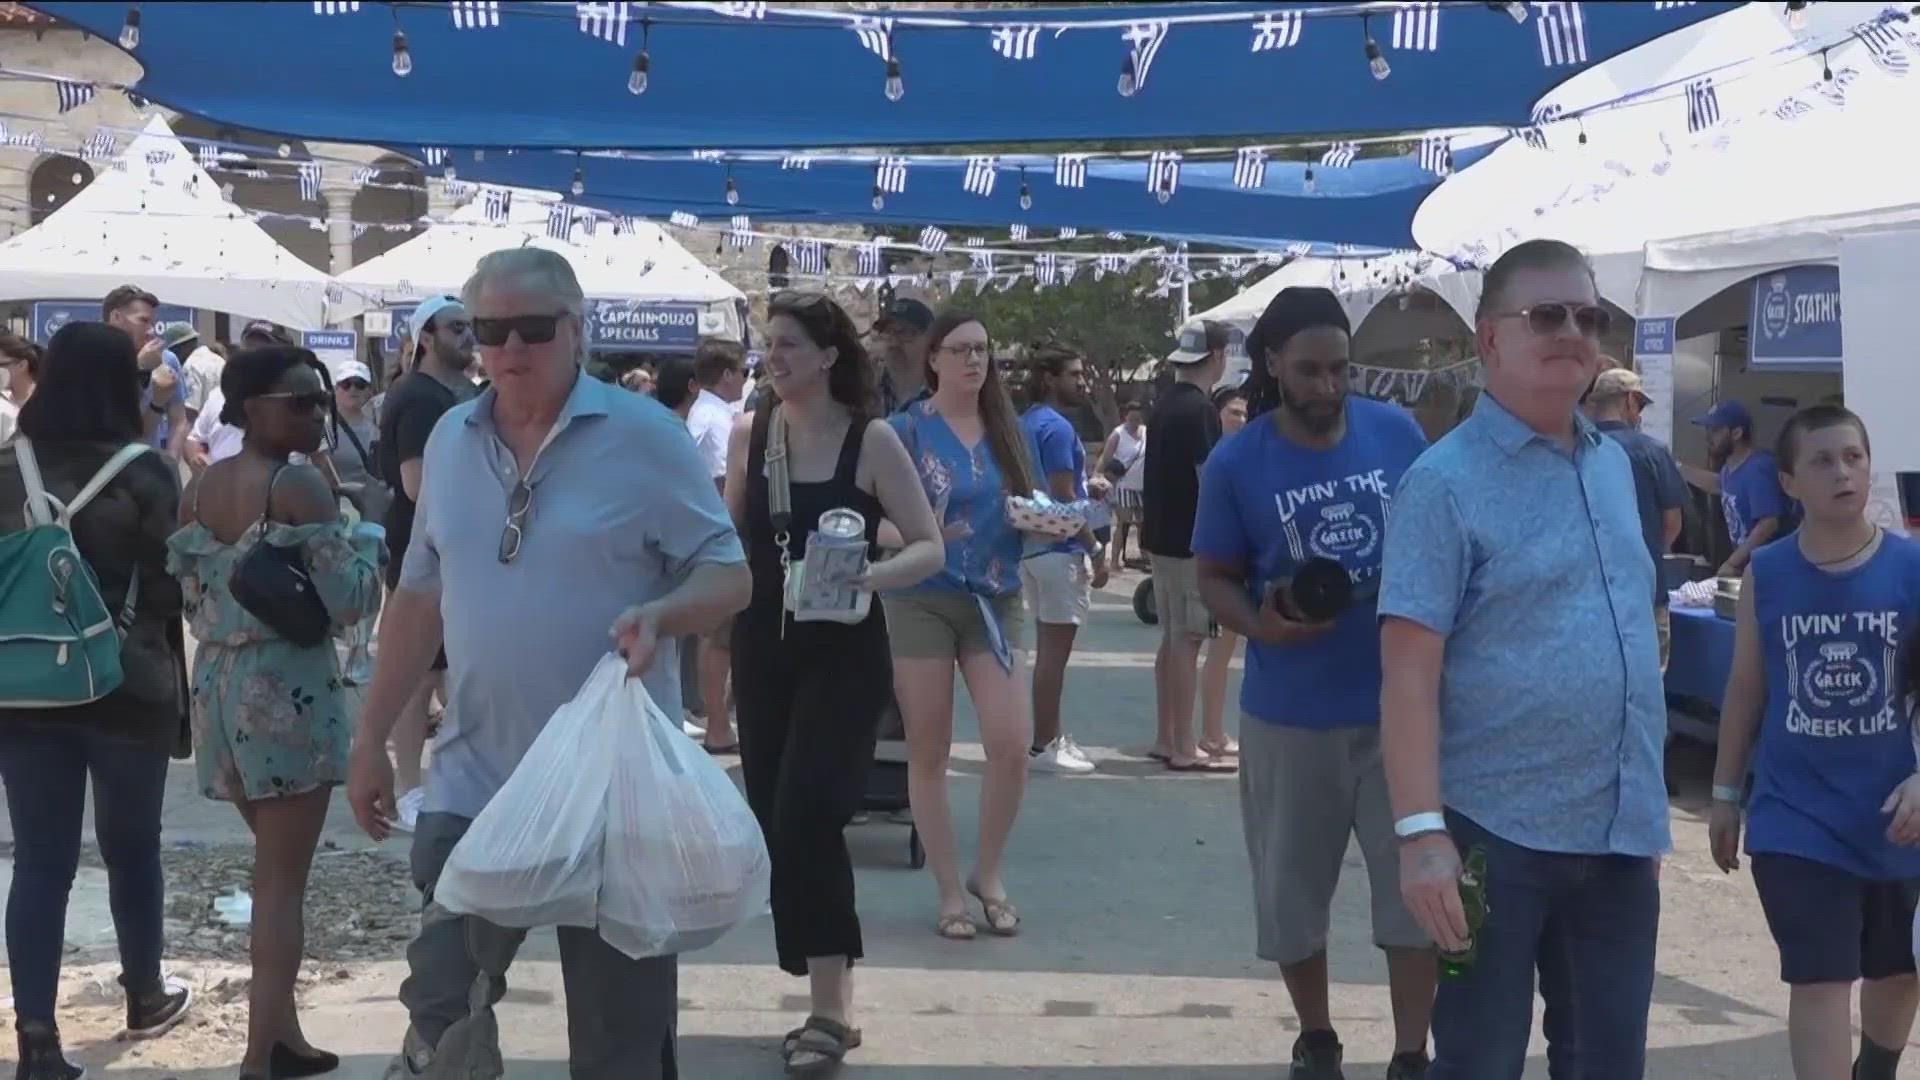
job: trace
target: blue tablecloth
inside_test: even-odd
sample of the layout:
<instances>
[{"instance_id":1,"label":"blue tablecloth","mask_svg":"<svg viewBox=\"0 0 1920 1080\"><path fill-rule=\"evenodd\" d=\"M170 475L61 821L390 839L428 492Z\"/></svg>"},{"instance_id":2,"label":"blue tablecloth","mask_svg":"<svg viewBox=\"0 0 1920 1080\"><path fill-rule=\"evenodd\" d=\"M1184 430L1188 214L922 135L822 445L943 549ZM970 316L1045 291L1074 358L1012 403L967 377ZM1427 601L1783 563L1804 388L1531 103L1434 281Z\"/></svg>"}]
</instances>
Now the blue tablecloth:
<instances>
[{"instance_id":1,"label":"blue tablecloth","mask_svg":"<svg viewBox=\"0 0 1920 1080\"><path fill-rule=\"evenodd\" d=\"M1708 707L1717 713L1721 706L1733 654L1734 623L1720 617L1710 608L1675 608L1671 609L1671 651L1664 685L1670 699L1679 699Z\"/></svg>"}]
</instances>

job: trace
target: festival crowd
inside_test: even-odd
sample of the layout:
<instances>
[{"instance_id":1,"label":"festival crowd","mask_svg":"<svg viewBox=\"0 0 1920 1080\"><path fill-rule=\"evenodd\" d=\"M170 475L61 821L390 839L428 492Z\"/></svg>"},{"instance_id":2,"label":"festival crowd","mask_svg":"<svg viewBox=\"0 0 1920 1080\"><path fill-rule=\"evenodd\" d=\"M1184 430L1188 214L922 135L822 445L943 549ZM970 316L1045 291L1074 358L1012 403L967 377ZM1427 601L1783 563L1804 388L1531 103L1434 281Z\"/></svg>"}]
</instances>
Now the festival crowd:
<instances>
[{"instance_id":1,"label":"festival crowd","mask_svg":"<svg viewBox=\"0 0 1920 1080\"><path fill-rule=\"evenodd\" d=\"M1054 344L1028 350L1027 406L1017 409L990 327L978 316L898 299L866 334L827 296L781 292L770 301L758 370L729 342L606 382L587 373L581 284L562 255L531 246L487 255L460 294L423 302L382 394L360 362L326 366L270 324L249 324L232 354L188 327L154 328L155 297L131 285L39 347L0 334L9 394L0 415L0 544L64 529L111 614L124 680L104 696L0 703L0 769L17 847L5 921L20 1051L17 1080L76 1080L55 1017L63 932L89 780L126 989L126 1038L162 1036L192 1009L192 988L163 974L162 800L170 758L192 756L203 796L234 804L255 840L246 1080L320 1075L340 1061L305 1038L293 995L305 944L303 896L334 787L375 840L407 832L422 914L399 999L411 1021L387 1077L468 1077L465 1017L499 996L525 933L433 904L444 865L548 722L609 650L712 754L736 753L770 859L774 962L809 985L809 1015L780 1042L787 1076L826 1076L862 1044L852 972L865 953L846 827L861 814L879 740L905 739L907 798L934 882L929 931L956 941L1029 932L1003 869L1030 774L1097 770L1061 720L1064 677L1094 594L1121 568L1147 567L1158 615L1155 758L1173 773L1238 772L1259 956L1277 965L1299 1022L1289 1076L1337 1080L1345 1055L1329 1004L1328 921L1349 843L1357 842L1370 885L1373 943L1386 954L1395 1043L1388 1080L1520 1080L1541 998L1550 1075L1560 1080L1644 1077L1669 814L1664 774L1667 596L1658 567L1678 533L1688 484L1722 498L1741 589L1713 789L1711 857L1727 873L1749 867L1790 988L1790 1062L1797 1080L1892 1080L1919 1001L1911 934L1920 879L1920 797L1912 709L1920 547L1867 519L1871 445L1862 421L1836 403L1801 409L1767 454L1737 401L1706 413L1713 471L1683 467L1637 424L1650 399L1637 375L1600 355L1608 320L1586 258L1564 243L1518 244L1487 271L1474 329L1485 385L1464 421L1433 443L1406 409L1349 393L1352 326L1329 290L1284 289L1251 328L1245 384L1225 387L1228 336L1220 326L1090 454L1068 417L1089 401L1086 359ZM588 927L558 927L575 1080L676 1078L677 956L629 957ZM870 557L848 586L864 598L847 619L798 618L790 574L847 510ZM974 850L958 851L948 780L957 678L967 685L985 755ZM1087 512L1076 533L1038 537L1013 503L1036 495ZM1246 643L1237 739L1225 717L1229 663Z\"/></svg>"}]
</instances>

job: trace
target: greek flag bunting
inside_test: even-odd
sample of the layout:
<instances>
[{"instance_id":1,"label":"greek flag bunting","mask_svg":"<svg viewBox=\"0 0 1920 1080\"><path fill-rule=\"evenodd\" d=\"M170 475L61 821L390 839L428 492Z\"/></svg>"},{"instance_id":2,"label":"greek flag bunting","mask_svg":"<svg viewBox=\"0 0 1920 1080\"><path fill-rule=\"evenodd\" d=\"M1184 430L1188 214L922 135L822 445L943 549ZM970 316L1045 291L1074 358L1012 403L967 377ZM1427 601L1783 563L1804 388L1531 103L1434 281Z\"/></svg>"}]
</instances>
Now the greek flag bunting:
<instances>
[{"instance_id":1,"label":"greek flag bunting","mask_svg":"<svg viewBox=\"0 0 1920 1080\"><path fill-rule=\"evenodd\" d=\"M580 2L575 5L580 32L615 45L624 46L627 40L627 32L631 17L631 3L620 0L620 2Z\"/></svg>"},{"instance_id":2,"label":"greek flag bunting","mask_svg":"<svg viewBox=\"0 0 1920 1080\"><path fill-rule=\"evenodd\" d=\"M203 170L211 171L219 166L219 152L216 146L210 143L201 143L196 146L196 156L199 164Z\"/></svg>"},{"instance_id":3,"label":"greek flag bunting","mask_svg":"<svg viewBox=\"0 0 1920 1080\"><path fill-rule=\"evenodd\" d=\"M299 164L298 177L300 196L303 201L313 202L321 200L322 166L320 162L306 161Z\"/></svg>"},{"instance_id":4,"label":"greek flag bunting","mask_svg":"<svg viewBox=\"0 0 1920 1080\"><path fill-rule=\"evenodd\" d=\"M482 199L485 218L491 223L502 224L509 220L511 207L512 190L504 188L489 187L484 190Z\"/></svg>"},{"instance_id":5,"label":"greek flag bunting","mask_svg":"<svg viewBox=\"0 0 1920 1080\"><path fill-rule=\"evenodd\" d=\"M1556 103L1545 103L1535 107L1531 114L1532 124L1528 127L1515 132L1533 149L1545 150L1548 148L1545 133L1545 126L1559 120L1564 113L1563 107Z\"/></svg>"},{"instance_id":6,"label":"greek flag bunting","mask_svg":"<svg viewBox=\"0 0 1920 1080\"><path fill-rule=\"evenodd\" d=\"M573 215L573 206L563 202L556 202L549 207L547 223L547 233L550 238L565 241L570 238Z\"/></svg>"},{"instance_id":7,"label":"greek flag bunting","mask_svg":"<svg viewBox=\"0 0 1920 1080\"><path fill-rule=\"evenodd\" d=\"M827 261L824 247L819 241L808 239L788 241L788 248L797 272L802 274L821 275L825 274L827 269Z\"/></svg>"},{"instance_id":8,"label":"greek flag bunting","mask_svg":"<svg viewBox=\"0 0 1920 1080\"><path fill-rule=\"evenodd\" d=\"M1589 56L1581 0L1554 0L1554 2L1534 2L1536 31L1543 65L1553 67L1587 63Z\"/></svg>"},{"instance_id":9,"label":"greek flag bunting","mask_svg":"<svg viewBox=\"0 0 1920 1080\"><path fill-rule=\"evenodd\" d=\"M458 29L494 28L500 26L500 6L497 0L453 0L449 5L451 12L453 26Z\"/></svg>"},{"instance_id":10,"label":"greek flag bunting","mask_svg":"<svg viewBox=\"0 0 1920 1080\"><path fill-rule=\"evenodd\" d=\"M1864 44L1873 63L1889 74L1898 77L1904 77L1910 71L1911 62L1905 47L1906 41L1891 24L1884 22L1869 22L1855 27L1855 36Z\"/></svg>"},{"instance_id":11,"label":"greek flag bunting","mask_svg":"<svg viewBox=\"0 0 1920 1080\"><path fill-rule=\"evenodd\" d=\"M875 185L883 192L889 194L899 194L904 192L907 182L908 158L901 156L888 156L880 158L876 166Z\"/></svg>"},{"instance_id":12,"label":"greek flag bunting","mask_svg":"<svg viewBox=\"0 0 1920 1080\"><path fill-rule=\"evenodd\" d=\"M1059 283L1063 285L1070 285L1079 268L1078 260L1067 258L1061 258L1058 263L1059 271Z\"/></svg>"},{"instance_id":13,"label":"greek flag bunting","mask_svg":"<svg viewBox=\"0 0 1920 1080\"><path fill-rule=\"evenodd\" d=\"M1026 242L1029 237L1029 227L1023 223L1016 223L1009 226L1009 239L1014 242Z\"/></svg>"},{"instance_id":14,"label":"greek flag bunting","mask_svg":"<svg viewBox=\"0 0 1920 1080\"><path fill-rule=\"evenodd\" d=\"M938 253L944 250L947 245L949 237L946 231L935 226L926 226L919 235L919 247L924 251L931 253Z\"/></svg>"},{"instance_id":15,"label":"greek flag bunting","mask_svg":"<svg viewBox=\"0 0 1920 1080\"><path fill-rule=\"evenodd\" d=\"M965 246L971 248L984 247L986 242L985 238L980 236L970 236L965 239Z\"/></svg>"},{"instance_id":16,"label":"greek flag bunting","mask_svg":"<svg viewBox=\"0 0 1920 1080\"><path fill-rule=\"evenodd\" d=\"M1057 232L1057 238L1061 240L1070 240L1078 237L1078 231L1076 227L1068 226L1061 226Z\"/></svg>"},{"instance_id":17,"label":"greek flag bunting","mask_svg":"<svg viewBox=\"0 0 1920 1080\"><path fill-rule=\"evenodd\" d=\"M1257 147L1243 147L1236 150L1233 171L1233 183L1237 188L1248 189L1257 189L1263 187L1269 155L1265 148Z\"/></svg>"},{"instance_id":18,"label":"greek flag bunting","mask_svg":"<svg viewBox=\"0 0 1920 1080\"><path fill-rule=\"evenodd\" d=\"M1450 139L1446 136L1428 136L1421 141L1419 151L1419 160L1422 168L1441 177L1449 176L1453 170L1453 162L1450 147Z\"/></svg>"},{"instance_id":19,"label":"greek flag bunting","mask_svg":"<svg viewBox=\"0 0 1920 1080\"><path fill-rule=\"evenodd\" d=\"M1252 52L1270 51L1289 48L1299 43L1304 22L1302 13L1295 11L1279 11L1262 15L1253 25Z\"/></svg>"},{"instance_id":20,"label":"greek flag bunting","mask_svg":"<svg viewBox=\"0 0 1920 1080\"><path fill-rule=\"evenodd\" d=\"M994 26L991 32L992 48L998 55L1010 60L1030 60L1035 57L1041 28L1037 25L1023 24Z\"/></svg>"},{"instance_id":21,"label":"greek flag bunting","mask_svg":"<svg viewBox=\"0 0 1920 1080\"><path fill-rule=\"evenodd\" d=\"M1711 77L1701 77L1686 84L1685 93L1687 104L1687 125L1689 133L1696 133L1718 124L1721 119L1716 90Z\"/></svg>"},{"instance_id":22,"label":"greek flag bunting","mask_svg":"<svg viewBox=\"0 0 1920 1080\"><path fill-rule=\"evenodd\" d=\"M1158 194L1172 195L1177 192L1181 168L1182 156L1178 151L1153 151L1150 157L1147 173L1147 186L1149 191Z\"/></svg>"},{"instance_id":23,"label":"greek flag bunting","mask_svg":"<svg viewBox=\"0 0 1920 1080\"><path fill-rule=\"evenodd\" d=\"M81 148L81 155L84 160L107 160L113 157L117 148L117 140L113 134L103 130L95 132L86 139Z\"/></svg>"},{"instance_id":24,"label":"greek flag bunting","mask_svg":"<svg viewBox=\"0 0 1920 1080\"><path fill-rule=\"evenodd\" d=\"M730 0L715 5L715 9L721 14L729 17L754 20L764 19L768 9L767 0Z\"/></svg>"},{"instance_id":25,"label":"greek flag bunting","mask_svg":"<svg viewBox=\"0 0 1920 1080\"><path fill-rule=\"evenodd\" d=\"M1120 231L1107 231L1104 235L1106 239L1117 241L1125 241L1128 235Z\"/></svg>"},{"instance_id":26,"label":"greek flag bunting","mask_svg":"<svg viewBox=\"0 0 1920 1080\"><path fill-rule=\"evenodd\" d=\"M675 210L669 216L670 225L681 228L697 228L699 224L699 217L691 212Z\"/></svg>"},{"instance_id":27,"label":"greek flag bunting","mask_svg":"<svg viewBox=\"0 0 1920 1080\"><path fill-rule=\"evenodd\" d=\"M96 94L96 87L91 83L57 80L56 85L58 108L58 113L66 113L91 101Z\"/></svg>"},{"instance_id":28,"label":"greek flag bunting","mask_svg":"<svg viewBox=\"0 0 1920 1080\"><path fill-rule=\"evenodd\" d=\"M1299 242L1295 241L1286 245L1284 249L1286 255L1296 258L1302 258L1310 256L1313 251L1313 245L1308 242Z\"/></svg>"},{"instance_id":29,"label":"greek flag bunting","mask_svg":"<svg viewBox=\"0 0 1920 1080\"><path fill-rule=\"evenodd\" d=\"M445 148L437 147L423 147L423 161L426 165L434 167L443 165L447 160L448 152Z\"/></svg>"},{"instance_id":30,"label":"greek flag bunting","mask_svg":"<svg viewBox=\"0 0 1920 1080\"><path fill-rule=\"evenodd\" d=\"M1169 23L1163 20L1130 24L1123 34L1123 39L1129 47L1129 56L1134 84L1137 89L1143 89L1146 85L1149 72L1159 49L1164 43L1169 31Z\"/></svg>"},{"instance_id":31,"label":"greek flag bunting","mask_svg":"<svg viewBox=\"0 0 1920 1080\"><path fill-rule=\"evenodd\" d=\"M353 183L355 187L363 187L373 183L378 175L378 170L370 166L364 166L356 169L353 175Z\"/></svg>"},{"instance_id":32,"label":"greek flag bunting","mask_svg":"<svg viewBox=\"0 0 1920 1080\"><path fill-rule=\"evenodd\" d=\"M992 156L973 156L968 158L963 179L963 190L979 196L986 197L992 196L997 176L997 158Z\"/></svg>"},{"instance_id":33,"label":"greek flag bunting","mask_svg":"<svg viewBox=\"0 0 1920 1080\"><path fill-rule=\"evenodd\" d=\"M735 248L750 248L755 240L751 230L751 221L747 215L734 215L730 222L730 226L725 238L727 246Z\"/></svg>"},{"instance_id":34,"label":"greek flag bunting","mask_svg":"<svg viewBox=\"0 0 1920 1080\"><path fill-rule=\"evenodd\" d=\"M970 253L970 269L976 272L990 275L994 269L994 254L989 251L975 251Z\"/></svg>"},{"instance_id":35,"label":"greek flag bunting","mask_svg":"<svg viewBox=\"0 0 1920 1080\"><path fill-rule=\"evenodd\" d=\"M1334 143L1321 157L1320 163L1327 168L1346 168L1351 166L1357 158L1359 149L1358 144L1351 142Z\"/></svg>"},{"instance_id":36,"label":"greek flag bunting","mask_svg":"<svg viewBox=\"0 0 1920 1080\"><path fill-rule=\"evenodd\" d=\"M361 7L359 0L314 0L312 5L314 14L328 16L357 13Z\"/></svg>"},{"instance_id":37,"label":"greek flag bunting","mask_svg":"<svg viewBox=\"0 0 1920 1080\"><path fill-rule=\"evenodd\" d=\"M856 256L856 274L866 277L874 277L883 273L883 266L881 250L878 244L871 242L858 245Z\"/></svg>"},{"instance_id":38,"label":"greek flag bunting","mask_svg":"<svg viewBox=\"0 0 1920 1080\"><path fill-rule=\"evenodd\" d=\"M1041 253L1035 257L1033 269L1034 277L1037 284L1043 286L1050 286L1056 283L1058 276L1058 267L1056 255L1049 253Z\"/></svg>"},{"instance_id":39,"label":"greek flag bunting","mask_svg":"<svg viewBox=\"0 0 1920 1080\"><path fill-rule=\"evenodd\" d=\"M1653 6L1656 11L1673 10L1694 6L1697 0L1654 0Z\"/></svg>"},{"instance_id":40,"label":"greek flag bunting","mask_svg":"<svg viewBox=\"0 0 1920 1080\"><path fill-rule=\"evenodd\" d=\"M1421 2L1393 10L1391 45L1396 50L1419 51L1437 51L1439 44L1441 5L1436 2Z\"/></svg>"},{"instance_id":41,"label":"greek flag bunting","mask_svg":"<svg viewBox=\"0 0 1920 1080\"><path fill-rule=\"evenodd\" d=\"M891 40L893 20L888 18L855 17L849 25L857 36L862 47L871 52L884 62L893 59Z\"/></svg>"},{"instance_id":42,"label":"greek flag bunting","mask_svg":"<svg viewBox=\"0 0 1920 1080\"><path fill-rule=\"evenodd\" d=\"M1087 180L1087 155L1079 154L1061 154L1056 157L1054 172L1054 181L1057 187L1076 188L1085 188Z\"/></svg>"}]
</instances>

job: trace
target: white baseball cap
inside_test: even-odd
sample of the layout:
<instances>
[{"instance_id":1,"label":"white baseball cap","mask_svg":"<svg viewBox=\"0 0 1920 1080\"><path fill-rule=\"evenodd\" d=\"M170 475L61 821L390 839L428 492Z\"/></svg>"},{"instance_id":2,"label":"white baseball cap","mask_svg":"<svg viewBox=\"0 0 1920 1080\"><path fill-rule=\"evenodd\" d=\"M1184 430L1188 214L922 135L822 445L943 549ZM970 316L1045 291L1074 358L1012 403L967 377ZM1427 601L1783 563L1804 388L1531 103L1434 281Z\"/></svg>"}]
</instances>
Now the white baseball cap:
<instances>
[{"instance_id":1,"label":"white baseball cap","mask_svg":"<svg viewBox=\"0 0 1920 1080\"><path fill-rule=\"evenodd\" d=\"M358 360L346 360L335 364L333 371L333 381L337 385L351 379L356 378L371 384L373 380L370 370L366 364Z\"/></svg>"}]
</instances>

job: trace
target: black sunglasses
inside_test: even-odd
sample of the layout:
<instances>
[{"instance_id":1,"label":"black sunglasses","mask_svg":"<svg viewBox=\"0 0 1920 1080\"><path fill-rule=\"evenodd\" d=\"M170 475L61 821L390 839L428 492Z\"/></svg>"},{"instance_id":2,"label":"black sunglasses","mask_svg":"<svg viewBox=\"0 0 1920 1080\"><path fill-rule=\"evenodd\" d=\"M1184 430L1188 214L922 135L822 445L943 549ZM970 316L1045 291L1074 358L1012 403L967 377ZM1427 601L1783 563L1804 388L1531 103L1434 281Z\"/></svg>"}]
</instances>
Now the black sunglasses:
<instances>
[{"instance_id":1,"label":"black sunglasses","mask_svg":"<svg viewBox=\"0 0 1920 1080\"><path fill-rule=\"evenodd\" d=\"M331 394L323 391L311 391L309 392L276 392L264 393L256 396L265 399L278 399L286 401L289 410L296 413L326 410L332 400Z\"/></svg>"},{"instance_id":2,"label":"black sunglasses","mask_svg":"<svg viewBox=\"0 0 1920 1080\"><path fill-rule=\"evenodd\" d=\"M1497 317L1520 318L1525 320L1530 331L1535 334L1545 336L1559 333L1570 320L1583 335L1590 337L1602 336L1610 330L1612 319L1607 308L1594 305L1574 305L1556 302L1539 304Z\"/></svg>"},{"instance_id":3,"label":"black sunglasses","mask_svg":"<svg viewBox=\"0 0 1920 1080\"><path fill-rule=\"evenodd\" d=\"M368 388L371 384L366 380L355 378L340 381L337 385L340 387L351 390L359 390Z\"/></svg>"},{"instance_id":4,"label":"black sunglasses","mask_svg":"<svg viewBox=\"0 0 1920 1080\"><path fill-rule=\"evenodd\" d=\"M567 317L566 313L540 315L527 315L498 318L476 317L472 319L472 327L478 344L493 347L505 345L510 335L517 333L523 343L533 345L550 343L555 338L560 321Z\"/></svg>"}]
</instances>

